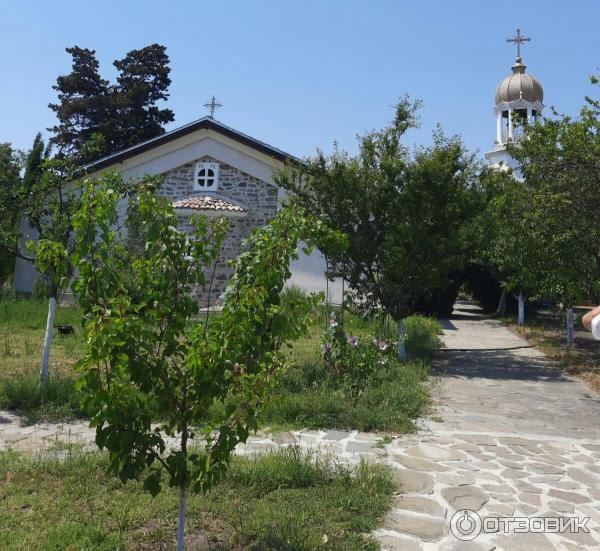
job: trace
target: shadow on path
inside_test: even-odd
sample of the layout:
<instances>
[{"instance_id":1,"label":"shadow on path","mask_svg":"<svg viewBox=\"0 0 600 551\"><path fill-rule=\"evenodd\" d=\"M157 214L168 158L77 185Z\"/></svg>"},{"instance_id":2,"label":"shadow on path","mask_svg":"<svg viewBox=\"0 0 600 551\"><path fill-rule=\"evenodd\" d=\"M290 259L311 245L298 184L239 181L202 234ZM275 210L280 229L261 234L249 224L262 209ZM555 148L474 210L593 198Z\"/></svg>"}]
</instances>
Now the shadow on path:
<instances>
[{"instance_id":1,"label":"shadow on path","mask_svg":"<svg viewBox=\"0 0 600 551\"><path fill-rule=\"evenodd\" d=\"M535 357L528 355L522 355L517 352L524 350L528 350L529 346L499 349L483 349L461 350L444 349L441 358L436 362L435 371L437 375L449 377L460 377L494 379L500 380L505 379L538 381L559 382L569 380L554 366L552 361L544 357Z\"/></svg>"}]
</instances>

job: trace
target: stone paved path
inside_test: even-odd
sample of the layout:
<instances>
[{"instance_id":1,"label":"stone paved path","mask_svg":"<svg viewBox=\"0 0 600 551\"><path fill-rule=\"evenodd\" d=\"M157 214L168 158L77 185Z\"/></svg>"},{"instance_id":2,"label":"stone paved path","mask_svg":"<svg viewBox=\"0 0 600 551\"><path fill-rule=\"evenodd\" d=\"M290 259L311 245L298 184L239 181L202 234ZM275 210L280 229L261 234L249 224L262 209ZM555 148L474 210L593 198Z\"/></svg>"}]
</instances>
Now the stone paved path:
<instances>
[{"instance_id":1,"label":"stone paved path","mask_svg":"<svg viewBox=\"0 0 600 551\"><path fill-rule=\"evenodd\" d=\"M473 307L459 304L451 320L445 323L444 340L446 348L437 364L434 411L429 417L421 420L422 430L417 434L384 441L381 435L339 431L298 431L276 434L259 434L239 449L239 453L250 453L290 444L333 452L345 461L356 463L361 457L390 465L402 489L393 509L386 517L382 528L375 532L383 549L399 551L473 551L600 550L600 397L594 394L582 383L564 376L540 353L495 321L481 319ZM590 533L481 534L472 541L460 541L450 533L450 520L454 512L469 508L483 517L590 517ZM0 450L8 448L32 452L43 451L60 457L66 453L64 442L93 448L93 432L83 423L64 425L46 424L20 428L18 417L0 411Z\"/></svg>"}]
</instances>

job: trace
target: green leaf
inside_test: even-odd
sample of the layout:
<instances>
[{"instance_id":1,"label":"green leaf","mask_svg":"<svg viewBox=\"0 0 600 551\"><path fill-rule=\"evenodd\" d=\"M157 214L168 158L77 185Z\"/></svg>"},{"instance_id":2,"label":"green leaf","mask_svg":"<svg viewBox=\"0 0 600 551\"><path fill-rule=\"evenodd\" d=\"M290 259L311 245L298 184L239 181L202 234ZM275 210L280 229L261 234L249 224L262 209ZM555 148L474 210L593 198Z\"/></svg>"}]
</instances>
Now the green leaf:
<instances>
[{"instance_id":1,"label":"green leaf","mask_svg":"<svg viewBox=\"0 0 600 551\"><path fill-rule=\"evenodd\" d=\"M161 478L159 473L153 473L145 478L143 485L144 489L150 493L154 498L160 493L161 489L161 484L160 482Z\"/></svg>"}]
</instances>

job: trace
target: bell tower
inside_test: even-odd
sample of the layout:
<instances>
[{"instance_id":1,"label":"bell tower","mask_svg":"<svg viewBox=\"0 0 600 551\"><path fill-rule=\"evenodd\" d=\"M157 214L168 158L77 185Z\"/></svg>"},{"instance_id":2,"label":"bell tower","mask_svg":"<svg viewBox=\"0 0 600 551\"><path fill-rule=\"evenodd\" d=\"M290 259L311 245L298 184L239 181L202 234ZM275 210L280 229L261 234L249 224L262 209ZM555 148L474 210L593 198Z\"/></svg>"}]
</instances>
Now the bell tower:
<instances>
[{"instance_id":1,"label":"bell tower","mask_svg":"<svg viewBox=\"0 0 600 551\"><path fill-rule=\"evenodd\" d=\"M496 137L494 149L484 155L490 165L499 169L515 168L515 164L506 148L507 144L518 139L519 129L514 123L515 117L519 117L529 123L534 122L541 114L543 107L543 89L538 80L531 75L526 73L526 66L522 63L521 52L521 45L532 40L521 35L521 30L517 29L515 36L506 40L515 44L516 48L516 58L510 75L500 82L496 89L495 97Z\"/></svg>"}]
</instances>

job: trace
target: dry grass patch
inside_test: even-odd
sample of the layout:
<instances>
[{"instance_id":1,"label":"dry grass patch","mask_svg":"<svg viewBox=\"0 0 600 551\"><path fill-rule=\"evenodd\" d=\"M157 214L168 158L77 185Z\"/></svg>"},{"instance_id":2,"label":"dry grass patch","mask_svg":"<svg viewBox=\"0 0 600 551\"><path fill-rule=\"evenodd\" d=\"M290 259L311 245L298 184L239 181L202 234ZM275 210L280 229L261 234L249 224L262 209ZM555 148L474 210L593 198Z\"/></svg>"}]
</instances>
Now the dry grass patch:
<instances>
[{"instance_id":1,"label":"dry grass patch","mask_svg":"<svg viewBox=\"0 0 600 551\"><path fill-rule=\"evenodd\" d=\"M579 320L583 310L579 313L576 323L575 342L573 346L567 347L565 341L565 320L560 311L553 309L539 311L535 317L526 320L525 326L517 326L515 318L508 318L504 320L510 329L526 339L529 343L537 347L556 362L563 371L580 379L586 383L596 392L600 393L600 342L594 340L589 332L582 328Z\"/></svg>"}]
</instances>

